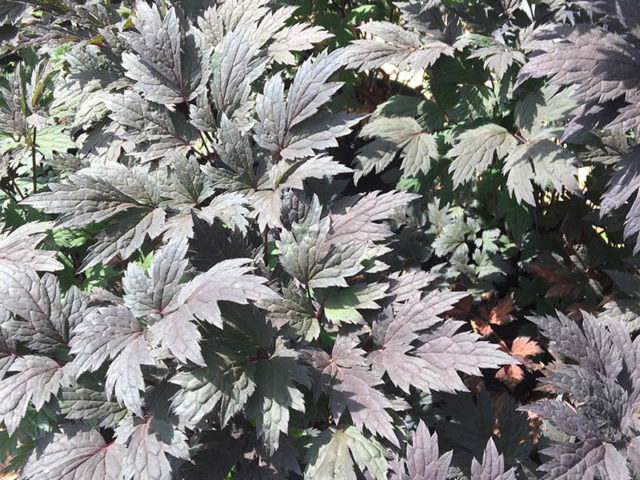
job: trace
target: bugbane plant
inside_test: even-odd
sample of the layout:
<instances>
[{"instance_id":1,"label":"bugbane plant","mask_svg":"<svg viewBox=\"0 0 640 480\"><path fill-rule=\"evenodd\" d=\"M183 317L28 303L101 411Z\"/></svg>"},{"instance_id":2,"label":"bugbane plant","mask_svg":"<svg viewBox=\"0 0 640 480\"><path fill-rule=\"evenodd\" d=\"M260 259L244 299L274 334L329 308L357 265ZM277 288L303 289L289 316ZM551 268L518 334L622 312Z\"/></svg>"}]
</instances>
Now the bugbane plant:
<instances>
[{"instance_id":1,"label":"bugbane plant","mask_svg":"<svg viewBox=\"0 0 640 480\"><path fill-rule=\"evenodd\" d=\"M598 149L608 141L604 171L614 163L616 141L633 151L633 140L622 136L564 140L567 123L580 105L580 86L528 78L546 74L524 55L553 21L566 26L585 16L584 2L440 1L369 4L326 2L336 21L323 19L319 5L261 0L101 2L11 0L1 5L3 72L0 105L1 182L0 281L0 458L24 480L111 479L445 479L567 478L573 474L629 479L638 474L634 299L638 294L631 252L613 226L607 238L591 213L601 190L579 180L579 167L605 155ZM381 72L397 69L419 75L413 87L401 86ZM603 306L607 316L595 317L579 309ZM562 315L544 316L565 307L583 324ZM589 355L577 356L572 334ZM536 326L553 342L545 350ZM576 435L563 438L552 427Z\"/></svg>"}]
</instances>

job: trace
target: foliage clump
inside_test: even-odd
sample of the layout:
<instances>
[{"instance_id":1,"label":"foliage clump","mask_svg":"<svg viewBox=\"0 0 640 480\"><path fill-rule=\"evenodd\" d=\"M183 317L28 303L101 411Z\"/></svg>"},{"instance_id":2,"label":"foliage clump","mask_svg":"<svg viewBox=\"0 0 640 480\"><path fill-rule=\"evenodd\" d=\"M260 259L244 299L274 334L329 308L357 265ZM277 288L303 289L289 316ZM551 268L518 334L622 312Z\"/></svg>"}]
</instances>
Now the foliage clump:
<instances>
[{"instance_id":1,"label":"foliage clump","mask_svg":"<svg viewBox=\"0 0 640 480\"><path fill-rule=\"evenodd\" d=\"M0 7L0 399L0 459L23 480L111 479L407 479L640 478L640 281L638 277L640 214L636 105L640 90L640 13L631 1L507 0L337 1L202 0L74 1L7 0Z\"/></svg>"}]
</instances>

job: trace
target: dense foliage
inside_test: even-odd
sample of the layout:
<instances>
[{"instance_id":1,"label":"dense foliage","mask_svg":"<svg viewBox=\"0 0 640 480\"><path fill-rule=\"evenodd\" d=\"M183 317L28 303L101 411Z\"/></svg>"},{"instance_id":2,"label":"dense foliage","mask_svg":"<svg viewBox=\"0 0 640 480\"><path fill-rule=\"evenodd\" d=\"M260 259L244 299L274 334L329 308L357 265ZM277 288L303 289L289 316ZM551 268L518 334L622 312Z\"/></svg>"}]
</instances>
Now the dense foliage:
<instances>
[{"instance_id":1,"label":"dense foliage","mask_svg":"<svg viewBox=\"0 0 640 480\"><path fill-rule=\"evenodd\" d=\"M428 0L403 2L226 0L7 0L0 7L0 459L23 480L312 479L640 479L640 239L640 147L636 142L640 116L640 11L633 0Z\"/></svg>"}]
</instances>

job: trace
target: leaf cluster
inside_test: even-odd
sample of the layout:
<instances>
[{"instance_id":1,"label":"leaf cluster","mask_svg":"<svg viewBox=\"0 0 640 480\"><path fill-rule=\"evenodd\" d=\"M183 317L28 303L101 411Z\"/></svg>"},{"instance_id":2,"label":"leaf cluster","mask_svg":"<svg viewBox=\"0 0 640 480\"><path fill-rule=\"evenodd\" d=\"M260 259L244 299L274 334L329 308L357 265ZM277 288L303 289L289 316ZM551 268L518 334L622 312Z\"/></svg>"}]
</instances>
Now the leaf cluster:
<instances>
[{"instance_id":1,"label":"leaf cluster","mask_svg":"<svg viewBox=\"0 0 640 480\"><path fill-rule=\"evenodd\" d=\"M630 241L640 228L632 198L638 188L634 115L637 12L629 2L472 0L272 2L268 0L185 1L11 0L0 5L0 393L0 455L23 480L108 479L408 479L635 478L640 476L638 250Z\"/></svg>"}]
</instances>

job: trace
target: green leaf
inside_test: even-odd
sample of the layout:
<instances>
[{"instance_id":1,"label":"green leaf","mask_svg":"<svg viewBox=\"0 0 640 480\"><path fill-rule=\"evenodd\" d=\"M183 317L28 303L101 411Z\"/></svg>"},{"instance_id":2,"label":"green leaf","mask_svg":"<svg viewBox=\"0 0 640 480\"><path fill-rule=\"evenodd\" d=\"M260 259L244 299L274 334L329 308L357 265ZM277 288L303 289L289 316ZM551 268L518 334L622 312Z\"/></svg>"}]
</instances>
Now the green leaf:
<instances>
[{"instance_id":1,"label":"green leaf","mask_svg":"<svg viewBox=\"0 0 640 480\"><path fill-rule=\"evenodd\" d=\"M366 470L378 480L382 480L387 478L388 465L385 456L385 450L375 438L367 438L356 428L352 426L342 430L338 430L331 428L326 430L311 440L308 456L309 463L305 472L305 476L318 480L354 480L358 478L355 471L356 465L361 473Z\"/></svg>"},{"instance_id":2,"label":"green leaf","mask_svg":"<svg viewBox=\"0 0 640 480\"><path fill-rule=\"evenodd\" d=\"M322 304L324 296L324 313L329 320L337 324L344 323L363 323L364 319L357 309L378 309L381 307L375 301L384 298L388 285L384 284L357 284L344 289L331 289L325 292L319 293L319 300Z\"/></svg>"},{"instance_id":3,"label":"green leaf","mask_svg":"<svg viewBox=\"0 0 640 480\"><path fill-rule=\"evenodd\" d=\"M54 152L64 152L72 148L76 148L76 144L74 142L65 131L64 127L59 125L50 125L36 131L36 148L46 157L51 157Z\"/></svg>"},{"instance_id":4,"label":"green leaf","mask_svg":"<svg viewBox=\"0 0 640 480\"><path fill-rule=\"evenodd\" d=\"M453 174L454 187L472 180L488 168L497 154L498 158L504 158L518 143L515 137L503 127L495 124L488 124L464 132L458 136L456 143L448 155L454 159L449 168L449 172Z\"/></svg>"}]
</instances>

